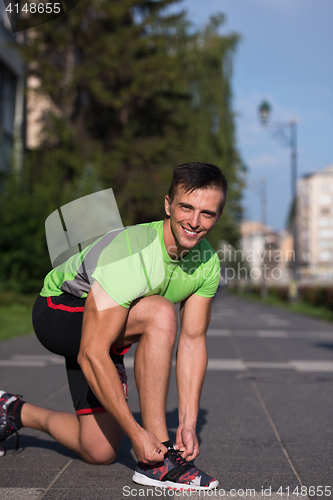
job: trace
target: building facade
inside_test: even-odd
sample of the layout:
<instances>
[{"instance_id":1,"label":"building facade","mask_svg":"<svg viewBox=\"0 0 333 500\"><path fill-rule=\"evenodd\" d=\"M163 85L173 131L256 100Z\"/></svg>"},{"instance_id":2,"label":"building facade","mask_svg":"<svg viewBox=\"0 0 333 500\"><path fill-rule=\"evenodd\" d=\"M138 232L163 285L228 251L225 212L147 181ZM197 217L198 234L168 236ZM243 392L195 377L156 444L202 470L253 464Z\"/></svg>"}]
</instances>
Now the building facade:
<instances>
[{"instance_id":1,"label":"building facade","mask_svg":"<svg viewBox=\"0 0 333 500\"><path fill-rule=\"evenodd\" d=\"M297 210L298 261L302 277L317 281L324 281L331 280L333 276L333 164L322 170L311 174L306 175L298 181Z\"/></svg>"},{"instance_id":2,"label":"building facade","mask_svg":"<svg viewBox=\"0 0 333 500\"><path fill-rule=\"evenodd\" d=\"M288 284L291 276L291 265L294 258L293 243L292 235L288 231L284 230L276 232L270 227L256 221L246 220L242 222L240 230L241 234L240 247L242 251L243 259L249 269L249 276L252 280L260 283L264 283L268 286L274 285L279 286Z\"/></svg>"},{"instance_id":3,"label":"building facade","mask_svg":"<svg viewBox=\"0 0 333 500\"><path fill-rule=\"evenodd\" d=\"M25 85L25 67L24 62L19 52L18 47L23 40L23 33L13 35L8 17L5 8L4 2L0 0L0 190L3 189L4 183L6 178L12 169L20 171L22 167L24 143L25 115L24 91Z\"/></svg>"}]
</instances>

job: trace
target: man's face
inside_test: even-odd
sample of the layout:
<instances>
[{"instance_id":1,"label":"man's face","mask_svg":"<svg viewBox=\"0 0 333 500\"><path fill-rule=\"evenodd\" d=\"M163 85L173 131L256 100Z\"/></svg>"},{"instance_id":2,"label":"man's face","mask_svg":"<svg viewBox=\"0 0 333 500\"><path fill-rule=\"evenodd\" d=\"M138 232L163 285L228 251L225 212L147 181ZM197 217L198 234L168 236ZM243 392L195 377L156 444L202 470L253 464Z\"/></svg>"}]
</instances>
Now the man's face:
<instances>
[{"instance_id":1,"label":"man's face","mask_svg":"<svg viewBox=\"0 0 333 500\"><path fill-rule=\"evenodd\" d=\"M179 257L181 252L190 250L209 233L218 220L221 214L220 209L223 198L223 193L220 189L210 188L200 189L192 192L186 193L182 187L178 186L174 197L171 203L169 196L165 196L165 208L166 214L170 216L170 227Z\"/></svg>"}]
</instances>

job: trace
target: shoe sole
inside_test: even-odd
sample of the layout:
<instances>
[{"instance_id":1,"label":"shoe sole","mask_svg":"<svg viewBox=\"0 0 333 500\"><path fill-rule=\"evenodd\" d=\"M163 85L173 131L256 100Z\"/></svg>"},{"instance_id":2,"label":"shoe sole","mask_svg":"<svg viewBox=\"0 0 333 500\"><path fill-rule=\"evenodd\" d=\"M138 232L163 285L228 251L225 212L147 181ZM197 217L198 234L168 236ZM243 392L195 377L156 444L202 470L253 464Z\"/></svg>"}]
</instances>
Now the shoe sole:
<instances>
[{"instance_id":1,"label":"shoe sole","mask_svg":"<svg viewBox=\"0 0 333 500\"><path fill-rule=\"evenodd\" d=\"M198 491L215 489L219 486L219 482L217 480L213 481L210 485L206 487L200 486L183 484L179 483L175 483L170 481L161 481L152 479L142 474L135 471L132 477L132 479L135 483L148 486L156 486L180 491L185 490Z\"/></svg>"}]
</instances>

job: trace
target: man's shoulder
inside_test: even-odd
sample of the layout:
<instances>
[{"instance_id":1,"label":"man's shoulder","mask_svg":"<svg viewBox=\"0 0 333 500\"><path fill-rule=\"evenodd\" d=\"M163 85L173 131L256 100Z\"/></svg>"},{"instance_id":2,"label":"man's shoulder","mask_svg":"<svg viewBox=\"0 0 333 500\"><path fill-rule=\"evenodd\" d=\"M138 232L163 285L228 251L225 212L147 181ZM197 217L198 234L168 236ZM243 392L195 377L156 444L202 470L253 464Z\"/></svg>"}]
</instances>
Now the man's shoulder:
<instances>
[{"instance_id":1,"label":"man's shoulder","mask_svg":"<svg viewBox=\"0 0 333 500\"><path fill-rule=\"evenodd\" d=\"M156 229L158 232L158 230L162 230L163 232L163 220L157 220L159 221L154 221L143 223L138 224L135 226L140 227L150 227Z\"/></svg>"},{"instance_id":2,"label":"man's shoulder","mask_svg":"<svg viewBox=\"0 0 333 500\"><path fill-rule=\"evenodd\" d=\"M201 246L203 249L207 249L208 251L208 249L212 251L212 253L215 253L216 255L216 252L208 241L204 238L199 242L200 243L196 246L201 245Z\"/></svg>"},{"instance_id":3,"label":"man's shoulder","mask_svg":"<svg viewBox=\"0 0 333 500\"><path fill-rule=\"evenodd\" d=\"M159 237L161 229L160 230L160 225L158 221L150 223L142 223L125 227L120 231L111 243L106 249L108 254L114 252L114 250L122 252L124 249L124 255L133 255L156 247L156 243L159 242Z\"/></svg>"}]
</instances>

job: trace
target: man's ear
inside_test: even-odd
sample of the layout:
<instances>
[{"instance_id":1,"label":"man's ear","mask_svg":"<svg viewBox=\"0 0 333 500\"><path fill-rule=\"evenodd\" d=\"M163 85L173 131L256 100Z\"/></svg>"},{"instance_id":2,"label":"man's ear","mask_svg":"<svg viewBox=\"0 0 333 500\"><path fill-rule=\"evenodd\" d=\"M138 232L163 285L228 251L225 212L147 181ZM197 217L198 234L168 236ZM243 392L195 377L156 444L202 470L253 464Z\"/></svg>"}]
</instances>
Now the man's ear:
<instances>
[{"instance_id":1,"label":"man's ear","mask_svg":"<svg viewBox=\"0 0 333 500\"><path fill-rule=\"evenodd\" d=\"M170 217L170 205L171 203L170 198L167 194L165 197L165 209L166 215Z\"/></svg>"}]
</instances>

